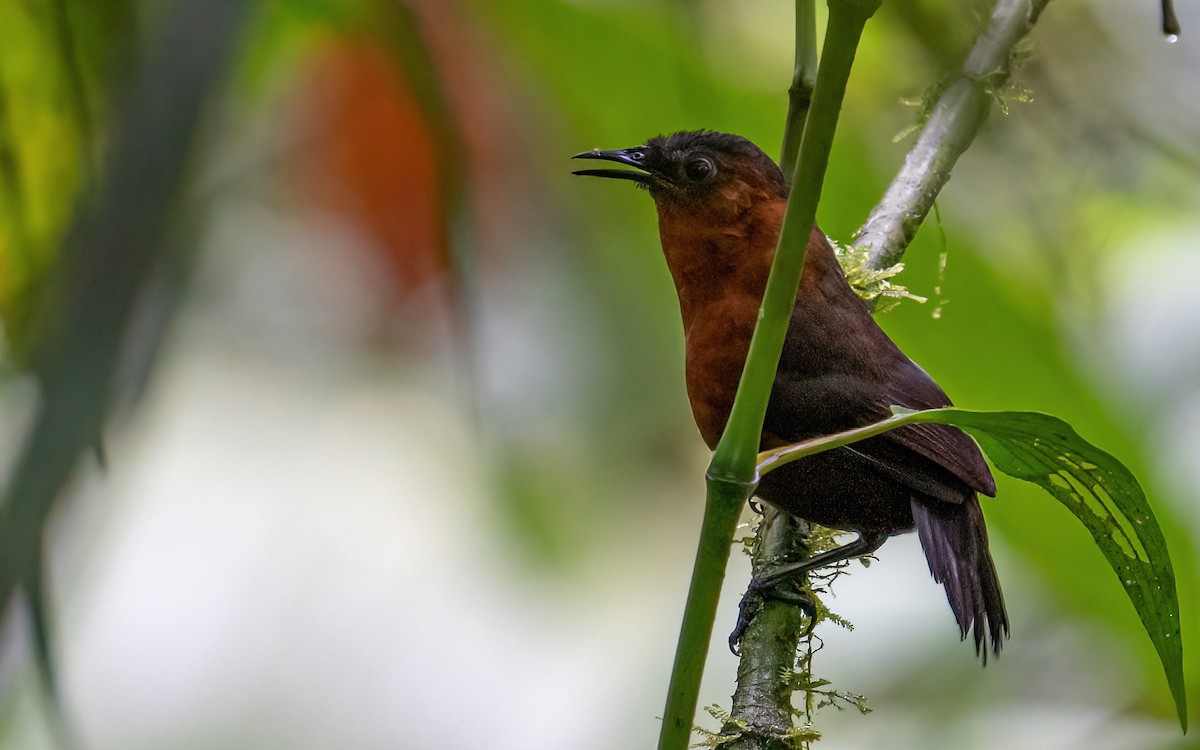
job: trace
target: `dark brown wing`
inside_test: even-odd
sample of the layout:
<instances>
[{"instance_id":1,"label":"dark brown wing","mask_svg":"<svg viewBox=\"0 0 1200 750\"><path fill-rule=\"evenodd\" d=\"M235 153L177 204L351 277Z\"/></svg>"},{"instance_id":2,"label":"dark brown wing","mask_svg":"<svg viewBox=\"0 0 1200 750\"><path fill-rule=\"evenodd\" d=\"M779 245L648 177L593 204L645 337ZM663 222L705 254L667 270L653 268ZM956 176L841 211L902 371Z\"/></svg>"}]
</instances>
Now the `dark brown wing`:
<instances>
[{"instance_id":1,"label":"dark brown wing","mask_svg":"<svg viewBox=\"0 0 1200 750\"><path fill-rule=\"evenodd\" d=\"M805 272L766 415L764 432L792 442L877 422L890 416L892 406L921 409L952 405L948 397L927 373L903 354L875 322L860 299L848 287L830 248L811 246ZM925 495L951 502L962 502L972 490L994 496L995 483L976 443L966 434L951 426L930 424L903 427L843 449L853 451L883 473Z\"/></svg>"},{"instance_id":2,"label":"dark brown wing","mask_svg":"<svg viewBox=\"0 0 1200 750\"><path fill-rule=\"evenodd\" d=\"M777 376L764 426L764 433L784 442L795 442L881 421L889 416L893 405L919 409L950 405L938 386L913 364L912 372L919 373L921 381L912 380L913 374L904 375L899 382L905 388L888 388L876 382L842 373L812 376L802 373L781 371ZM855 453L880 472L926 495L949 502L962 502L973 490L994 496L994 482L978 448L970 437L953 427L932 424L905 426L841 449Z\"/></svg>"},{"instance_id":3,"label":"dark brown wing","mask_svg":"<svg viewBox=\"0 0 1200 750\"><path fill-rule=\"evenodd\" d=\"M974 490L994 498L996 491L995 482L975 441L956 427L940 424L923 424L905 427L885 433L884 437L935 462L948 470ZM925 371L902 354L904 361L895 367L888 396L889 408L894 405L915 409L926 409L952 405L950 399Z\"/></svg>"}]
</instances>

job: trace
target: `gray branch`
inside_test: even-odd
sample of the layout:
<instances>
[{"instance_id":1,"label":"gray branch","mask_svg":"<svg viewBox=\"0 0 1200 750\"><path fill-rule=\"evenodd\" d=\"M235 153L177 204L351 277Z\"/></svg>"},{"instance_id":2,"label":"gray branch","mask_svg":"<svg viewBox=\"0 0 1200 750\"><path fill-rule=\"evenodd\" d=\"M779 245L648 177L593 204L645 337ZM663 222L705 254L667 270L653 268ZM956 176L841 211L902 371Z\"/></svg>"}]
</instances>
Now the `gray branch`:
<instances>
[{"instance_id":1,"label":"gray branch","mask_svg":"<svg viewBox=\"0 0 1200 750\"><path fill-rule=\"evenodd\" d=\"M997 0L987 28L976 41L957 76L943 91L931 111L916 142L906 157L905 163L857 235L854 244L869 249L868 267L874 270L886 269L898 263L946 183L959 156L969 147L981 128L998 93L1007 82L1012 72L1016 45L1030 32L1049 0Z\"/></svg>"}]
</instances>

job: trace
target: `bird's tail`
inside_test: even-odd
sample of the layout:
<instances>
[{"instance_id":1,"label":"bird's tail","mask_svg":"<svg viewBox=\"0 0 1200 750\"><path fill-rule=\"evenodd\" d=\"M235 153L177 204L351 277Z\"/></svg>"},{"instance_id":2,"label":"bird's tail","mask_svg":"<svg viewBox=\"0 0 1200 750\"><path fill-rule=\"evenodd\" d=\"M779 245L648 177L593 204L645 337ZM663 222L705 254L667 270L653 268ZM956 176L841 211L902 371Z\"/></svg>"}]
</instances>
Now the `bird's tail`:
<instances>
[{"instance_id":1,"label":"bird's tail","mask_svg":"<svg viewBox=\"0 0 1200 750\"><path fill-rule=\"evenodd\" d=\"M961 504L914 498L911 504L915 523L933 578L944 585L948 600L960 628L962 638L972 631L977 652L986 665L988 653L984 640L990 637L991 650L998 656L1009 631L1009 623L997 574L989 551L987 533L977 496L973 493Z\"/></svg>"}]
</instances>

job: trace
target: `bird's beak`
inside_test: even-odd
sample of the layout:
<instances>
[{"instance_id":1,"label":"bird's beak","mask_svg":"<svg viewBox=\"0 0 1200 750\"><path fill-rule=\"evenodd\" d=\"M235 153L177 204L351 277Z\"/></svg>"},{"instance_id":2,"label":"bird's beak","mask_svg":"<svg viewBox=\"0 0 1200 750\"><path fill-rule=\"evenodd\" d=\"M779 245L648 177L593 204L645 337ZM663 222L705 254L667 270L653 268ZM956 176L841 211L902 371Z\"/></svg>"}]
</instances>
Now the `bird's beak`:
<instances>
[{"instance_id":1,"label":"bird's beak","mask_svg":"<svg viewBox=\"0 0 1200 750\"><path fill-rule=\"evenodd\" d=\"M651 175L647 173L643 163L645 158L645 146L639 146L625 149L607 151L596 149L576 155L572 159L594 159L615 162L637 168L644 171L634 172L625 170L605 169L589 169L573 171L574 175L592 176L630 180L642 185L649 185L653 179Z\"/></svg>"}]
</instances>

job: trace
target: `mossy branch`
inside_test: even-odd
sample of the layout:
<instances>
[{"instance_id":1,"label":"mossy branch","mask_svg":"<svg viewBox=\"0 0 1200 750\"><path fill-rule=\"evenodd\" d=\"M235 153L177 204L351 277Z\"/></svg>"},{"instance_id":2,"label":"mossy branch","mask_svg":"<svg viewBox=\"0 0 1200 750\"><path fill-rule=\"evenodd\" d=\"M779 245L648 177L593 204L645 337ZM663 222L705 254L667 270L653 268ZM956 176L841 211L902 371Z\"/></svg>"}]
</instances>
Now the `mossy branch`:
<instances>
[{"instance_id":1,"label":"mossy branch","mask_svg":"<svg viewBox=\"0 0 1200 750\"><path fill-rule=\"evenodd\" d=\"M718 746L723 750L790 750L789 741L794 735L792 694L795 690L792 677L798 646L804 635L806 621L801 609L793 604L775 599L769 599L763 602L742 637L736 687L729 718L722 730L724 734L736 737ZM808 541L809 523L765 505L752 552L752 565L755 576L767 572L781 564L803 560L810 555Z\"/></svg>"},{"instance_id":2,"label":"mossy branch","mask_svg":"<svg viewBox=\"0 0 1200 750\"><path fill-rule=\"evenodd\" d=\"M867 267L876 271L890 268L898 263L946 183L957 160L971 144L981 128L999 92L1008 81L1014 66L1017 45L1032 29L1049 0L997 0L987 27L974 44L956 77L943 87L934 104L922 114L921 133L907 155L903 166L856 236L854 245L869 250Z\"/></svg>"}]
</instances>

